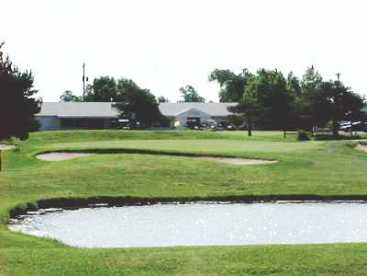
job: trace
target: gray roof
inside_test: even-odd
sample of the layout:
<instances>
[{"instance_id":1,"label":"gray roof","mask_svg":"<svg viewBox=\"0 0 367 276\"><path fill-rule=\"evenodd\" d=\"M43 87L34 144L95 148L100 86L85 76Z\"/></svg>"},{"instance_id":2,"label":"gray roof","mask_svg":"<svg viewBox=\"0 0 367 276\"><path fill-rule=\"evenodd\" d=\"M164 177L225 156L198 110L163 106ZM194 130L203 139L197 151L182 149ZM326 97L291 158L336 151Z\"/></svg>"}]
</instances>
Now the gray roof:
<instances>
[{"instance_id":1,"label":"gray roof","mask_svg":"<svg viewBox=\"0 0 367 276\"><path fill-rule=\"evenodd\" d=\"M237 105L237 103L161 103L159 107L161 112L163 115L173 117L191 109L196 109L203 112L215 117L215 116L219 117L231 115L232 113L228 111L228 107Z\"/></svg>"},{"instance_id":2,"label":"gray roof","mask_svg":"<svg viewBox=\"0 0 367 276\"><path fill-rule=\"evenodd\" d=\"M44 102L42 104L40 113L36 116L54 116L66 118L84 118L82 117L99 118L97 117L105 118L118 117L119 113L117 109L112 107L113 103L107 102Z\"/></svg>"},{"instance_id":3,"label":"gray roof","mask_svg":"<svg viewBox=\"0 0 367 276\"><path fill-rule=\"evenodd\" d=\"M40 113L36 116L55 116L63 118L80 118L87 117L96 118L101 117L105 118L116 117L119 115L119 111L113 107L114 103L106 102L43 102ZM228 111L228 107L236 105L236 103L162 103L158 106L161 112L164 116L174 117L191 109L195 109L213 116L221 117L230 115L232 113Z\"/></svg>"}]
</instances>

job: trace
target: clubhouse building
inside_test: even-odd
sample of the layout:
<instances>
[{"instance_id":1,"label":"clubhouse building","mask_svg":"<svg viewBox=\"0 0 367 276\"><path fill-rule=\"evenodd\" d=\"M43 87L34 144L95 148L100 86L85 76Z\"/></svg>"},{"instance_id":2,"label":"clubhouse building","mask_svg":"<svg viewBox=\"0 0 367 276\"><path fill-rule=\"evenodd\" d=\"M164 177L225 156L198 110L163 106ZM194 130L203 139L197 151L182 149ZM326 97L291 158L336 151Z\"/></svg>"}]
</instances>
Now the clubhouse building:
<instances>
[{"instance_id":1,"label":"clubhouse building","mask_svg":"<svg viewBox=\"0 0 367 276\"><path fill-rule=\"evenodd\" d=\"M102 129L113 128L119 120L119 112L114 103L108 102L44 102L41 107L41 111L35 116L40 124L40 130L80 129ZM228 116L233 114L228 109L228 107L236 105L236 103L161 103L159 107L161 114L165 116L169 119L171 127L187 126L187 122L194 120L198 122L217 121L228 121Z\"/></svg>"}]
</instances>

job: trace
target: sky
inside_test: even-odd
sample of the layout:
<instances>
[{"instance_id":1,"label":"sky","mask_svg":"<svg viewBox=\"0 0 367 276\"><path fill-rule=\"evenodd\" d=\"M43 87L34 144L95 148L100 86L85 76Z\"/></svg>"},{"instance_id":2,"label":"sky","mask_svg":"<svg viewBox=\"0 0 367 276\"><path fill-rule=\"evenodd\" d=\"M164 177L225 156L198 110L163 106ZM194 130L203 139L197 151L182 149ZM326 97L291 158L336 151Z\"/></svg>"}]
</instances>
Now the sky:
<instances>
[{"instance_id":1,"label":"sky","mask_svg":"<svg viewBox=\"0 0 367 276\"><path fill-rule=\"evenodd\" d=\"M290 71L301 77L307 67L314 65L325 79L336 78L335 74L340 72L342 81L361 95L367 95L367 38L365 29L367 25L366 1L358 0L150 0L0 0L0 41L5 41L4 50L21 70L31 69L35 77L35 87L44 101L58 101L63 91L70 90L79 96L82 92L82 62L86 63L87 74L90 80L96 77L109 75L118 78L122 77L132 79L141 87L150 89L154 95L167 97L172 103L180 99L179 88L188 84L193 85L206 100L218 101L218 84L208 81L208 76L215 68L228 69L238 73L245 67L254 72L259 68L272 69L276 68L286 74Z\"/></svg>"}]
</instances>

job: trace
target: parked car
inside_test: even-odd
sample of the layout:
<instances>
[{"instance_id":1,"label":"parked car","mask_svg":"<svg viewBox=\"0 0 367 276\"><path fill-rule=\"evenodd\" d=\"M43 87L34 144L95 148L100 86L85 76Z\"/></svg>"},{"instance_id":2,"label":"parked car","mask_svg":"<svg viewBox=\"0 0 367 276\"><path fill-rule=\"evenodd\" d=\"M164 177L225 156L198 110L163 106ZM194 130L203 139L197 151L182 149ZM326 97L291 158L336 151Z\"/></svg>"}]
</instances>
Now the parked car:
<instances>
[{"instance_id":1,"label":"parked car","mask_svg":"<svg viewBox=\"0 0 367 276\"><path fill-rule=\"evenodd\" d=\"M354 122L348 121L342 121L344 122L339 122L339 128L340 130L345 132L356 131L366 131L366 125L361 121Z\"/></svg>"}]
</instances>

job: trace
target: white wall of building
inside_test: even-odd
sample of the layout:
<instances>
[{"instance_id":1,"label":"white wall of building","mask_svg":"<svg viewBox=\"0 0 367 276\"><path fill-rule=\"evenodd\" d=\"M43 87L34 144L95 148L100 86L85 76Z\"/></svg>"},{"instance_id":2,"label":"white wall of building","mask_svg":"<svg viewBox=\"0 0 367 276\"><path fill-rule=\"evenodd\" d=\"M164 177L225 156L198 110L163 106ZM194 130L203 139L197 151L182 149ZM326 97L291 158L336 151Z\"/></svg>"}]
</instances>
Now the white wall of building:
<instances>
[{"instance_id":1,"label":"white wall of building","mask_svg":"<svg viewBox=\"0 0 367 276\"><path fill-rule=\"evenodd\" d=\"M175 121L178 122L179 122L180 126L186 126L187 118L189 117L193 117L200 118L200 120L201 122L206 121L211 119L211 116L208 114L197 109L190 109L186 111L179 114L175 116Z\"/></svg>"}]
</instances>

